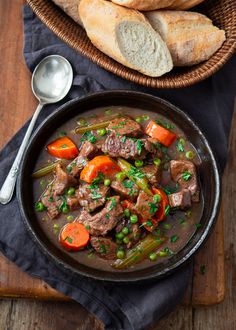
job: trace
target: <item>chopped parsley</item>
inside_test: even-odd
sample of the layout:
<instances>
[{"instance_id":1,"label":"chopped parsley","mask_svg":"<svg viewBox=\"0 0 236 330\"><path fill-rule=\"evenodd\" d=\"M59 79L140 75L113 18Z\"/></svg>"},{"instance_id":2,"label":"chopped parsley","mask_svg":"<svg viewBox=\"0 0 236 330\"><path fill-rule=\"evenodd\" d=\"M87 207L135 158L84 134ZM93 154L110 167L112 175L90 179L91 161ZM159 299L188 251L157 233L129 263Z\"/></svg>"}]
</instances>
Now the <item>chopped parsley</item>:
<instances>
[{"instance_id":1,"label":"chopped parsley","mask_svg":"<svg viewBox=\"0 0 236 330\"><path fill-rule=\"evenodd\" d=\"M200 268L200 272L203 276L205 274L206 270L206 266L205 265L201 265Z\"/></svg>"},{"instance_id":2,"label":"chopped parsley","mask_svg":"<svg viewBox=\"0 0 236 330\"><path fill-rule=\"evenodd\" d=\"M132 181L128 181L127 179L127 181L123 181L122 184L125 188L130 189L134 186L134 183Z\"/></svg>"},{"instance_id":3,"label":"chopped parsley","mask_svg":"<svg viewBox=\"0 0 236 330\"><path fill-rule=\"evenodd\" d=\"M105 216L107 220L108 219L110 218L110 214L107 213Z\"/></svg>"},{"instance_id":4,"label":"chopped parsley","mask_svg":"<svg viewBox=\"0 0 236 330\"><path fill-rule=\"evenodd\" d=\"M171 243L175 243L179 238L177 235L173 235L170 239Z\"/></svg>"},{"instance_id":5,"label":"chopped parsley","mask_svg":"<svg viewBox=\"0 0 236 330\"><path fill-rule=\"evenodd\" d=\"M137 142L137 147L138 155L141 155L142 149L144 145L143 141L142 141L138 139Z\"/></svg>"},{"instance_id":6,"label":"chopped parsley","mask_svg":"<svg viewBox=\"0 0 236 330\"><path fill-rule=\"evenodd\" d=\"M169 213L170 211L170 207L168 204L165 208L165 215L166 217Z\"/></svg>"},{"instance_id":7,"label":"chopped parsley","mask_svg":"<svg viewBox=\"0 0 236 330\"><path fill-rule=\"evenodd\" d=\"M106 254L107 250L105 245L103 244L102 243L99 249L99 253L104 254Z\"/></svg>"},{"instance_id":8,"label":"chopped parsley","mask_svg":"<svg viewBox=\"0 0 236 330\"><path fill-rule=\"evenodd\" d=\"M125 143L125 142L127 138L126 136L123 136L120 141L123 143Z\"/></svg>"},{"instance_id":9,"label":"chopped parsley","mask_svg":"<svg viewBox=\"0 0 236 330\"><path fill-rule=\"evenodd\" d=\"M70 173L72 170L72 166L67 166L67 171Z\"/></svg>"},{"instance_id":10,"label":"chopped parsley","mask_svg":"<svg viewBox=\"0 0 236 330\"><path fill-rule=\"evenodd\" d=\"M182 175L182 179L186 181L189 181L191 179L192 175L193 174L187 171L185 171Z\"/></svg>"},{"instance_id":11,"label":"chopped parsley","mask_svg":"<svg viewBox=\"0 0 236 330\"><path fill-rule=\"evenodd\" d=\"M196 225L195 223L195 227L198 229L202 227L201 223L197 223Z\"/></svg>"},{"instance_id":12,"label":"chopped parsley","mask_svg":"<svg viewBox=\"0 0 236 330\"><path fill-rule=\"evenodd\" d=\"M110 211L115 207L117 203L115 198L113 198L115 197L111 198L111 202L108 208L108 211Z\"/></svg>"},{"instance_id":13,"label":"chopped parsley","mask_svg":"<svg viewBox=\"0 0 236 330\"><path fill-rule=\"evenodd\" d=\"M178 189L178 185L177 183L175 187L167 187L163 188L164 192L168 195L175 193Z\"/></svg>"},{"instance_id":14,"label":"chopped parsley","mask_svg":"<svg viewBox=\"0 0 236 330\"><path fill-rule=\"evenodd\" d=\"M92 191L91 192L91 198L94 200L102 198L102 195L98 193L96 193L98 192L94 190Z\"/></svg>"},{"instance_id":15,"label":"chopped parsley","mask_svg":"<svg viewBox=\"0 0 236 330\"><path fill-rule=\"evenodd\" d=\"M65 242L67 240L71 245L73 241L72 238L71 238L67 236L64 240Z\"/></svg>"},{"instance_id":16,"label":"chopped parsley","mask_svg":"<svg viewBox=\"0 0 236 330\"><path fill-rule=\"evenodd\" d=\"M173 124L165 122L159 120L155 120L155 122L165 128L170 130L175 128L175 126Z\"/></svg>"},{"instance_id":17,"label":"chopped parsley","mask_svg":"<svg viewBox=\"0 0 236 330\"><path fill-rule=\"evenodd\" d=\"M165 247L163 250L163 252L167 253L169 256L173 255L174 253L169 247Z\"/></svg>"},{"instance_id":18,"label":"chopped parsley","mask_svg":"<svg viewBox=\"0 0 236 330\"><path fill-rule=\"evenodd\" d=\"M91 131L89 132L85 132L82 136L81 142L83 142L87 140L88 141L93 144L97 141L97 139Z\"/></svg>"},{"instance_id":19,"label":"chopped parsley","mask_svg":"<svg viewBox=\"0 0 236 330\"><path fill-rule=\"evenodd\" d=\"M148 202L148 204L150 208L149 213L150 211L150 215L154 215L157 211L158 210L158 206L155 204L150 202L149 204Z\"/></svg>"},{"instance_id":20,"label":"chopped parsley","mask_svg":"<svg viewBox=\"0 0 236 330\"><path fill-rule=\"evenodd\" d=\"M68 148L68 145L67 144L63 144L58 148L63 149Z\"/></svg>"},{"instance_id":21,"label":"chopped parsley","mask_svg":"<svg viewBox=\"0 0 236 330\"><path fill-rule=\"evenodd\" d=\"M90 230L91 226L90 228L90 225L85 225L85 228L88 230Z\"/></svg>"},{"instance_id":22,"label":"chopped parsley","mask_svg":"<svg viewBox=\"0 0 236 330\"><path fill-rule=\"evenodd\" d=\"M145 174L141 171L133 166L131 166L130 170L128 172L128 176L136 177L137 178L141 178L145 177Z\"/></svg>"},{"instance_id":23,"label":"chopped parsley","mask_svg":"<svg viewBox=\"0 0 236 330\"><path fill-rule=\"evenodd\" d=\"M179 224L184 224L186 222L185 219L180 218L179 220Z\"/></svg>"},{"instance_id":24,"label":"chopped parsley","mask_svg":"<svg viewBox=\"0 0 236 330\"><path fill-rule=\"evenodd\" d=\"M182 140L184 139L179 139L177 143L177 150L180 152L184 152L184 145Z\"/></svg>"},{"instance_id":25,"label":"chopped parsley","mask_svg":"<svg viewBox=\"0 0 236 330\"><path fill-rule=\"evenodd\" d=\"M62 137L67 135L67 132L65 131L61 131L60 133L59 131L59 136Z\"/></svg>"}]
</instances>

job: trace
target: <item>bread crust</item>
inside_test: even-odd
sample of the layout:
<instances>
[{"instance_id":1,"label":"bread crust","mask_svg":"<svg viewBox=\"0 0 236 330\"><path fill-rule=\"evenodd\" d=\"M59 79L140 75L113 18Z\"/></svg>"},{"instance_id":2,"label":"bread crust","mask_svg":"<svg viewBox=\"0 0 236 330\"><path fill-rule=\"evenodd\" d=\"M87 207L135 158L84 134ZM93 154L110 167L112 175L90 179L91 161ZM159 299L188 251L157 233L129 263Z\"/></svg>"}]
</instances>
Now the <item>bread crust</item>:
<instances>
[{"instance_id":1,"label":"bread crust","mask_svg":"<svg viewBox=\"0 0 236 330\"><path fill-rule=\"evenodd\" d=\"M126 66L139 71L147 75L152 75L141 68L137 68L134 64L127 60L121 50L119 40L118 31L121 23L132 22L149 29L152 34L153 32L156 39L158 37L165 48L167 52L167 66L169 67L168 72L172 67L172 62L170 54L165 44L157 33L152 28L150 24L143 14L135 10L129 9L112 3L112 2L101 0L81 0L79 7L79 13L88 36L93 44L100 50L120 63L124 64Z\"/></svg>"},{"instance_id":2,"label":"bread crust","mask_svg":"<svg viewBox=\"0 0 236 330\"><path fill-rule=\"evenodd\" d=\"M174 0L174 1L169 7L168 5L168 9L185 10L189 9L195 6L196 6L204 1L205 0Z\"/></svg>"},{"instance_id":3,"label":"bread crust","mask_svg":"<svg viewBox=\"0 0 236 330\"><path fill-rule=\"evenodd\" d=\"M80 18L78 9L80 1L81 0L52 0L55 4L59 6L62 10L76 22L80 25L83 26L82 22Z\"/></svg>"},{"instance_id":4,"label":"bread crust","mask_svg":"<svg viewBox=\"0 0 236 330\"><path fill-rule=\"evenodd\" d=\"M161 36L166 43L169 49L175 66L188 66L197 64L210 58L221 46L225 40L225 32L212 25L212 20L201 14L193 12L163 10L161 11L154 11L146 13L146 16L153 27Z\"/></svg>"},{"instance_id":5,"label":"bread crust","mask_svg":"<svg viewBox=\"0 0 236 330\"><path fill-rule=\"evenodd\" d=\"M125 7L137 10L146 11L154 10L158 9L165 8L171 5L175 0L111 0L112 2Z\"/></svg>"}]
</instances>

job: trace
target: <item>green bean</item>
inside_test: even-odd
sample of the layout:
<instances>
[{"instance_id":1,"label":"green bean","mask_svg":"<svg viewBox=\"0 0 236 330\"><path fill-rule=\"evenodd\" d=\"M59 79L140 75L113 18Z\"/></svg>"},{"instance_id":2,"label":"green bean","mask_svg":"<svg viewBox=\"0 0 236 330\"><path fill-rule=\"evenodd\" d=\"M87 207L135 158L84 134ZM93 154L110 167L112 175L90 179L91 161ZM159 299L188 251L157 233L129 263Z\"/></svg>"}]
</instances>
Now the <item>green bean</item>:
<instances>
[{"instance_id":1,"label":"green bean","mask_svg":"<svg viewBox=\"0 0 236 330\"><path fill-rule=\"evenodd\" d=\"M157 237L151 234L148 234L144 239L140 241L138 245L127 254L127 257L122 260L116 261L113 265L114 268L119 269L124 269L144 260L146 258L162 244L168 239L165 237Z\"/></svg>"},{"instance_id":2,"label":"green bean","mask_svg":"<svg viewBox=\"0 0 236 330\"><path fill-rule=\"evenodd\" d=\"M73 130L70 132L73 134L82 134L93 130L97 130L106 128L110 123L113 119L120 117L120 113L115 113L117 114L112 115L107 118L106 117L106 121L100 122L94 124L90 124L82 126L78 126Z\"/></svg>"},{"instance_id":3,"label":"green bean","mask_svg":"<svg viewBox=\"0 0 236 330\"><path fill-rule=\"evenodd\" d=\"M140 170L133 166L125 160L121 158L118 158L118 164L119 166L122 170L129 178L132 181L141 189L149 195L153 195L150 189L149 188L148 180L145 174Z\"/></svg>"},{"instance_id":4,"label":"green bean","mask_svg":"<svg viewBox=\"0 0 236 330\"><path fill-rule=\"evenodd\" d=\"M33 173L32 176L34 178L40 178L49 174L54 171L55 167L56 169L57 164L63 164L64 162L63 160L59 160L57 161L56 161L50 164L45 166L38 170Z\"/></svg>"}]
</instances>

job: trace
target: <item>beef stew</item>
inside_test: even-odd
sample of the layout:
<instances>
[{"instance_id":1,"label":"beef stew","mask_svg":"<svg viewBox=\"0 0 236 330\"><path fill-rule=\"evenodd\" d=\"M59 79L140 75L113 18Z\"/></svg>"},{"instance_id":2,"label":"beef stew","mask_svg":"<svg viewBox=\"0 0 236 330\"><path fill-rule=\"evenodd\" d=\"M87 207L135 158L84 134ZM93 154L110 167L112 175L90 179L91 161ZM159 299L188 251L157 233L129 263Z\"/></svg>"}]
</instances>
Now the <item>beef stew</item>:
<instances>
[{"instance_id":1,"label":"beef stew","mask_svg":"<svg viewBox=\"0 0 236 330\"><path fill-rule=\"evenodd\" d=\"M134 108L114 106L108 109L100 108L86 112L86 118L81 117L68 121L53 134L38 159L35 167L34 192L34 199L37 212L37 219L47 236L81 263L112 271L146 267L149 263L162 262L170 258L184 247L199 227L203 209L203 202L197 168L201 162L197 152L180 129L166 118L153 112ZM60 244L63 229L74 223L82 224L90 237L88 243L76 252L73 249L73 239L69 235L64 237L68 244ZM52 144L58 149L58 139L68 138L66 143L59 143L60 159L58 159L58 153L52 152Z\"/></svg>"}]
</instances>

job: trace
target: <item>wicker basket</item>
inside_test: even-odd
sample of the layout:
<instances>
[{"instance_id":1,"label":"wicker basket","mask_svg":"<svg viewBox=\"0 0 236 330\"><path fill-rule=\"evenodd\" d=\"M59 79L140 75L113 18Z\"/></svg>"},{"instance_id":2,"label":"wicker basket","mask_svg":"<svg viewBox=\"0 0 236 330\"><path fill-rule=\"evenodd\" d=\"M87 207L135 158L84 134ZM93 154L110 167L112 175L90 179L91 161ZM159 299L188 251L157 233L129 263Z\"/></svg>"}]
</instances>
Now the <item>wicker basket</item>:
<instances>
[{"instance_id":1,"label":"wicker basket","mask_svg":"<svg viewBox=\"0 0 236 330\"><path fill-rule=\"evenodd\" d=\"M236 51L236 0L207 0L196 9L212 19L213 23L220 28L225 30L226 34L226 40L220 49L208 60L200 64L191 67L181 68L176 68L163 76L158 78L151 78L120 64L104 54L92 45L84 30L62 11L50 0L26 0L32 9L45 25L55 33L59 37L70 46L89 58L94 62L105 69L123 78L142 85L155 88L179 88L189 86L201 81L210 76L222 67Z\"/></svg>"}]
</instances>

